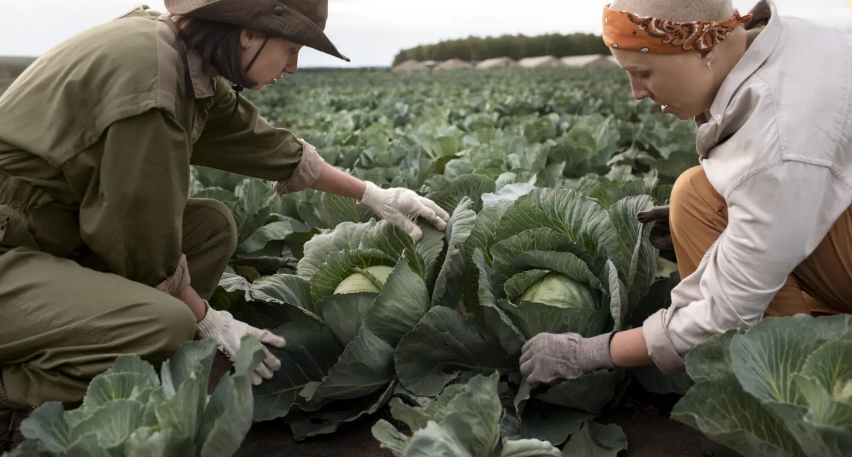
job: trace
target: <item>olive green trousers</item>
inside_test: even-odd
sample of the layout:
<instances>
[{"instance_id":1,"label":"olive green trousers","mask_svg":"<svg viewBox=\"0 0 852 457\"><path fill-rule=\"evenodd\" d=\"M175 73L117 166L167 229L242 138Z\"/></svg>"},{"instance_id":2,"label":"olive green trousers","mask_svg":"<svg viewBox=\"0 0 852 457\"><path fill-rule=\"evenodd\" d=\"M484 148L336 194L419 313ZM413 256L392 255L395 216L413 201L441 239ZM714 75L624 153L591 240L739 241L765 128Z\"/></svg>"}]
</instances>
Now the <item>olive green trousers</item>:
<instances>
[{"instance_id":1,"label":"olive green trousers","mask_svg":"<svg viewBox=\"0 0 852 457\"><path fill-rule=\"evenodd\" d=\"M120 276L84 267L80 263L21 246L0 256L0 370L3 384L11 401L22 405L37 406L48 401L60 401L68 405L79 404L92 378L110 368L120 355L134 354L153 364L158 371L162 362L169 358L180 345L194 338L196 319L186 304L163 292ZM183 251L186 255L193 288L206 300L212 296L236 246L237 236L233 216L223 204L213 200L191 199L183 214Z\"/></svg>"}]
</instances>

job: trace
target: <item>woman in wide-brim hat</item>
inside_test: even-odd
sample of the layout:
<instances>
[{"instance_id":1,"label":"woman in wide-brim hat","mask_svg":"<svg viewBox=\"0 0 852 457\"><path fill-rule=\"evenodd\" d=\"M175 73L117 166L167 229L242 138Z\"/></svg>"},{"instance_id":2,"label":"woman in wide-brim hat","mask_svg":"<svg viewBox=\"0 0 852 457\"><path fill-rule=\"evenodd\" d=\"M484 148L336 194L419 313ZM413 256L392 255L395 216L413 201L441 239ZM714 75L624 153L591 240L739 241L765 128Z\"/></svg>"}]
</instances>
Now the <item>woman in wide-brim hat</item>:
<instances>
[{"instance_id":1,"label":"woman in wide-brim hat","mask_svg":"<svg viewBox=\"0 0 852 457\"><path fill-rule=\"evenodd\" d=\"M50 400L74 404L81 400L91 379L111 366L119 354L136 354L156 365L171 355L181 344L198 336L217 340L221 352L233 359L243 336L254 332L267 344L282 347L286 342L279 336L260 331L208 307L206 300L211 297L236 245L235 222L227 208L217 201L188 198L191 165L202 165L270 181L278 195L310 188L350 197L419 240L422 233L408 216L421 216L443 231L449 215L434 203L405 188L383 189L327 165L313 147L284 129L272 127L238 91L263 87L296 70L299 51L304 45L345 60L324 33L328 0L165 0L169 16L141 8L70 38L40 57L0 97L0 397L0 451L26 410ZM281 363L269 353L254 375L255 385L272 376Z\"/></svg>"},{"instance_id":2,"label":"woman in wide-brim hat","mask_svg":"<svg viewBox=\"0 0 852 457\"><path fill-rule=\"evenodd\" d=\"M685 356L694 346L728 330L747 329L766 316L822 315L852 312L852 106L852 30L825 26L801 19L780 17L773 1L760 1L745 18L735 12L730 0L691 2L668 0L615 0L603 12L603 37L619 64L628 74L635 99L649 98L665 112L684 120L694 119L699 128L696 143L701 165L686 171L674 184L670 205L640 214L640 222L656 221L662 228L651 238L659 249L674 249L682 280L671 294L672 305L649 316L642 327L590 338L573 335L540 334L523 347L520 370L532 385L576 378L597 369L656 365L664 374L683 374Z\"/></svg>"}]
</instances>

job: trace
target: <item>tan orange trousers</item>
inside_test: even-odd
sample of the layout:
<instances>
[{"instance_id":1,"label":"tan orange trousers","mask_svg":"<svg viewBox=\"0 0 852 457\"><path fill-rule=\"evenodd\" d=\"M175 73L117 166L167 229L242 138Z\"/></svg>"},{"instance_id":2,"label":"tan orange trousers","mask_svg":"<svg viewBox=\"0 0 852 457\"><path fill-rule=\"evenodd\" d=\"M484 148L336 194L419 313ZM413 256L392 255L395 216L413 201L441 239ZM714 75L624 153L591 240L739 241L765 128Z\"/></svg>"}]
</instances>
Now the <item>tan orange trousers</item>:
<instances>
[{"instance_id":1,"label":"tan orange trousers","mask_svg":"<svg viewBox=\"0 0 852 457\"><path fill-rule=\"evenodd\" d=\"M769 306L765 315L781 317L804 313L816 316L844 313L852 313L852 207L834 223L828 234L811 255L795 268ZM681 279L695 272L702 258L726 227L728 220L726 203L710 184L702 167L698 166L688 170L680 176L673 187L670 209L670 227Z\"/></svg>"}]
</instances>

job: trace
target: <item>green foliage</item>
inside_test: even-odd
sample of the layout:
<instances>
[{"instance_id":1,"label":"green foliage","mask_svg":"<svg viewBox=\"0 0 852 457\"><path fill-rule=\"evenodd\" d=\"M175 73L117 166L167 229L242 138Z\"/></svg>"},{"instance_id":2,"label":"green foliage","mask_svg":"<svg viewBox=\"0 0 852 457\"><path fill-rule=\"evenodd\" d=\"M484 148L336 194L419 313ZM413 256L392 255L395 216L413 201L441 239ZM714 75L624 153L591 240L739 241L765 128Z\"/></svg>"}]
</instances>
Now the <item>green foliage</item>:
<instances>
[{"instance_id":1,"label":"green foliage","mask_svg":"<svg viewBox=\"0 0 852 457\"><path fill-rule=\"evenodd\" d=\"M690 385L683 378L665 376L657 370L603 370L575 380L533 389L520 380L518 364L522 344L537 333L572 331L588 336L642 324L640 319L663 307L678 278L663 273L645 228L636 221L636 212L667 201L679 168L692 165L671 157L695 152L688 123L673 123L646 104L634 102L621 72L565 69L535 72L469 72L465 74L417 75L314 73L284 81L285 89L246 94L274 121L315 145L328 163L382 186L405 186L435 201L452 215L445 234L418 220L425 237L416 244L400 230L359 207L354 200L311 191L276 198L261 181L197 168L192 192L224 200L237 214L241 246L212 304L230 311L239 319L286 336L288 347L270 350L281 357L283 368L255 391L254 420L285 419L297 440L334 432L341 424L359 419L400 398L432 399L479 376L500 373L500 395L511 400L497 412L505 444L537 439L583 454L598 442L619 450L618 431L589 421L617 403L628 382L635 379L656 393L683 392ZM465 433L438 419L425 434L433 437ZM290 219L304 225L281 232L265 228ZM246 275L247 264L256 270L260 279Z\"/></svg>"},{"instance_id":2,"label":"green foliage","mask_svg":"<svg viewBox=\"0 0 852 457\"><path fill-rule=\"evenodd\" d=\"M591 421L617 403L627 383L635 379L656 393L681 392L690 386L683 378L666 377L654 370L603 370L573 381L532 389L519 378L518 359L523 342L542 331L576 331L588 336L641 324L642 318L663 307L678 278L663 273L645 228L635 221L637 211L666 202L676 177L695 162L694 125L665 118L647 102L634 101L622 71L562 69L397 75L377 72L315 72L293 75L270 89L245 94L273 124L284 127L314 145L327 163L384 187L407 187L433 200L453 215L444 234L417 220L425 235L418 243L349 198L309 190L279 197L265 180L194 166L190 197L220 200L233 212L239 243L211 304L254 326L271 330L287 338L286 348L269 348L283 363L272 379L250 390L253 398L235 409L242 422L232 428L238 439L246 421L285 420L297 440L334 432L340 425L371 415L384 406L413 398L417 404L454 405L443 412L407 410L409 416L426 417L408 437L394 436L390 445L413 450L423 444L461 449L457 455L479 455L502 445L503 455L606 455L624 446L620 430ZM173 420L174 432L100 437L78 430L80 451L98 455L92 446L105 445L196 446L180 455L196 454L199 445L187 438L198 424ZM127 407L141 409L145 421L157 417L158 408L146 409L152 401L165 402L167 395L139 399L137 391ZM46 415L51 429L62 430L62 416ZM495 431L484 443L470 427Z\"/></svg>"},{"instance_id":3,"label":"green foliage","mask_svg":"<svg viewBox=\"0 0 852 457\"><path fill-rule=\"evenodd\" d=\"M714 440L746 456L837 457L848 455L852 440L852 404L849 393L849 386L852 379L852 317L845 315L815 318L805 315L784 318L766 318L747 331L733 330L713 337L693 348L686 358L687 370L696 383L673 409L671 417L700 431Z\"/></svg>"},{"instance_id":4,"label":"green foliage","mask_svg":"<svg viewBox=\"0 0 852 457\"><path fill-rule=\"evenodd\" d=\"M411 59L419 61L434 60L441 61L455 58L463 60L483 60L491 58L508 57L518 60L522 58L552 55L559 57L596 54L608 54L609 50L599 35L576 33L567 35L559 34L549 34L530 37L522 35L505 35L497 37L470 37L465 39L447 40L432 45L423 45L401 51L394 57L393 66Z\"/></svg>"},{"instance_id":5,"label":"green foliage","mask_svg":"<svg viewBox=\"0 0 852 457\"><path fill-rule=\"evenodd\" d=\"M381 442L381 447L390 450L396 457L448 455L458 457L491 457L498 446L502 444L501 457L561 457L562 453L549 443L538 440L501 440L501 429L502 407L499 396L499 375L495 372L489 376L477 375L465 383L449 386L433 399L428 399L421 404L408 405L396 397L389 403L393 418L406 424L412 432L411 437L400 433L389 421L379 420L372 429L373 436Z\"/></svg>"},{"instance_id":6,"label":"green foliage","mask_svg":"<svg viewBox=\"0 0 852 457\"><path fill-rule=\"evenodd\" d=\"M254 336L243 337L240 349L236 355L235 373L221 377L211 397L207 395L208 381L217 346L214 340L185 342L170 359L163 363L159 380L153 366L134 355L120 356L111 368L93 379L81 407L66 412L60 402L48 402L39 407L21 424L21 431L27 440L6 456L120 456L171 457L175 456L226 457L235 454L251 426L253 410L251 383L253 370L264 357L260 340Z\"/></svg>"}]
</instances>

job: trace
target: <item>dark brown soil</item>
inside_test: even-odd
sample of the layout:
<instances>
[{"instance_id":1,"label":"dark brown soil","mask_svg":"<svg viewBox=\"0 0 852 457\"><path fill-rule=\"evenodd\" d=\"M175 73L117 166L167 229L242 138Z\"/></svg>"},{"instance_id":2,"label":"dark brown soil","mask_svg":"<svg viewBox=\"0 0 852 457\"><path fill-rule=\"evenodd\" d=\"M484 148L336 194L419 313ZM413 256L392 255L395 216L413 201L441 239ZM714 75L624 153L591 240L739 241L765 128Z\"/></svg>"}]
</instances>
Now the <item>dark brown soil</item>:
<instances>
[{"instance_id":1,"label":"dark brown soil","mask_svg":"<svg viewBox=\"0 0 852 457\"><path fill-rule=\"evenodd\" d=\"M380 419L393 420L385 407L377 413L350 424L343 425L333 434L310 438L300 443L294 441L290 427L279 420L256 424L247 437L239 451L234 457L394 457L391 452L380 448L379 443L372 435L371 428Z\"/></svg>"},{"instance_id":2,"label":"dark brown soil","mask_svg":"<svg viewBox=\"0 0 852 457\"><path fill-rule=\"evenodd\" d=\"M627 436L629 449L619 454L619 457L702 457L702 436L695 430L669 418L671 409L678 400L677 396L665 396L649 394L640 388L631 388L625 396L620 407L601 416L597 420L602 423L615 423L621 426ZM236 457L393 457L389 451L381 449L369 430L380 419L392 420L385 408L379 413L342 427L334 434L309 439L301 443L295 442L288 426L279 420L257 424L250 433Z\"/></svg>"},{"instance_id":3,"label":"dark brown soil","mask_svg":"<svg viewBox=\"0 0 852 457\"><path fill-rule=\"evenodd\" d=\"M616 423L622 428L627 438L628 450L619 454L619 457L702 457L701 446L701 434L687 425L670 419L671 410L680 397L673 395L666 396L650 394L633 384L624 397L621 406L600 416L597 420L604 424Z\"/></svg>"}]
</instances>

